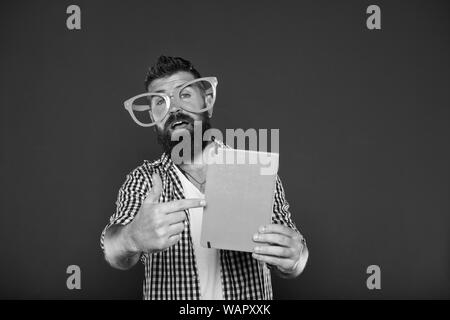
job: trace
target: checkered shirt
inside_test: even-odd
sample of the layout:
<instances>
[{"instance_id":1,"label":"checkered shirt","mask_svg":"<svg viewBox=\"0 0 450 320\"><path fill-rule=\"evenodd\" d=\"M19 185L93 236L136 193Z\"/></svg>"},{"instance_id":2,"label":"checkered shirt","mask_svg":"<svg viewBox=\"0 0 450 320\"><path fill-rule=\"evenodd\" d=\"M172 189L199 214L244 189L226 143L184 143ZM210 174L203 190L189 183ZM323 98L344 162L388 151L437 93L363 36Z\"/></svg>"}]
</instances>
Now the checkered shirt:
<instances>
[{"instance_id":1,"label":"checkered shirt","mask_svg":"<svg viewBox=\"0 0 450 320\"><path fill-rule=\"evenodd\" d=\"M147 253L142 253L140 258L145 267L145 278L143 286L143 298L151 300L163 299L188 300L201 299L198 271L189 223L189 211L186 210L185 228L181 235L181 240L173 246L163 251L151 254ZM101 236L101 247L104 251L104 238L107 228L115 224L125 225L131 222L139 210L147 194L152 187L152 173L157 172L160 176L164 187L159 202L165 202L185 198L182 186L174 167L175 165L168 154L164 153L159 160L152 162L146 161L127 175L125 181L119 191L116 203L116 211L111 217ZM251 299L271 300L273 297L271 279L271 272L265 263L253 259L251 253L226 250L220 250L220 258L221 280L224 300ZM289 212L289 207L280 178L277 176L272 218L272 223L285 225L298 232ZM223 146L220 142L216 142Z\"/></svg>"}]
</instances>

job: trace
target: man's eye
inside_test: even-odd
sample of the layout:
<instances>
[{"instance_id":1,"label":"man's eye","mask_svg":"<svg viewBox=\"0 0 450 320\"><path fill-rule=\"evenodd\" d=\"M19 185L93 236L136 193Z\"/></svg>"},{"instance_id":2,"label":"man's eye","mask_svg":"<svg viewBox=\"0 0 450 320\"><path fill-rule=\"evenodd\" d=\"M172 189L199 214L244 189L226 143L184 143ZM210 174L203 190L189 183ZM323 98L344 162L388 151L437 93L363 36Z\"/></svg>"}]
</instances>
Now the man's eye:
<instances>
[{"instance_id":1,"label":"man's eye","mask_svg":"<svg viewBox=\"0 0 450 320\"><path fill-rule=\"evenodd\" d=\"M188 93L183 93L180 95L182 99L190 98L192 96Z\"/></svg>"},{"instance_id":2,"label":"man's eye","mask_svg":"<svg viewBox=\"0 0 450 320\"><path fill-rule=\"evenodd\" d=\"M159 99L156 101L156 105L160 105L164 103L164 100L163 99Z\"/></svg>"}]
</instances>

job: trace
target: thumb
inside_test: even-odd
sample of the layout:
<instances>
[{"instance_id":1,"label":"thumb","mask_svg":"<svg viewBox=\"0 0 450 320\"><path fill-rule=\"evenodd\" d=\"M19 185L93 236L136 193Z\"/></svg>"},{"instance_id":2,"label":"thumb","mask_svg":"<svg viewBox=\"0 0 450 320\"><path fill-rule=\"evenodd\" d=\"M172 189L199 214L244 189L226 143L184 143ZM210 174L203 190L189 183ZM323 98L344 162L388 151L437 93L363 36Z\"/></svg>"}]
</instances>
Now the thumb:
<instances>
[{"instance_id":1,"label":"thumb","mask_svg":"<svg viewBox=\"0 0 450 320\"><path fill-rule=\"evenodd\" d=\"M154 172L152 176L152 181L153 185L151 189L148 193L146 198L144 202L147 203L158 203L160 196L162 192L162 182L160 177L158 173Z\"/></svg>"}]
</instances>

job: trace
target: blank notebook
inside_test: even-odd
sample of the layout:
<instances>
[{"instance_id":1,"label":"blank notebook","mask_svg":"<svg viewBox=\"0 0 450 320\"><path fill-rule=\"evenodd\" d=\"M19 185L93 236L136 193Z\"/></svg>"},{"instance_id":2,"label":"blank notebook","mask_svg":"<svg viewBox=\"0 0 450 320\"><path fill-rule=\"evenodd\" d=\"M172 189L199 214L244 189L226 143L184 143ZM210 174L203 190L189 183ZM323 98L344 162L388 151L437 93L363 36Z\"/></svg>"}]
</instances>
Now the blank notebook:
<instances>
[{"instance_id":1,"label":"blank notebook","mask_svg":"<svg viewBox=\"0 0 450 320\"><path fill-rule=\"evenodd\" d=\"M201 235L201 245L208 248L213 248L251 252L257 244L253 240L253 236L261 225L270 224L272 214L279 158L277 153L272 153L231 149L218 148L212 154L217 157L215 161L221 163L211 163L207 165L205 192L206 206L204 210Z\"/></svg>"}]
</instances>

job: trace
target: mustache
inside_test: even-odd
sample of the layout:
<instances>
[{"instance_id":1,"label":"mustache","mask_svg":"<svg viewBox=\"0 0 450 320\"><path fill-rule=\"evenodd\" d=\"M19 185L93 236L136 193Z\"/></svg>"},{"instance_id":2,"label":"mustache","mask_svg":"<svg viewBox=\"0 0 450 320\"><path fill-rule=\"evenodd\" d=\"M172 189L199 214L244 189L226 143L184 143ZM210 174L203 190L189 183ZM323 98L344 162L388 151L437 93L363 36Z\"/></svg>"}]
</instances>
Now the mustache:
<instances>
[{"instance_id":1,"label":"mustache","mask_svg":"<svg viewBox=\"0 0 450 320\"><path fill-rule=\"evenodd\" d=\"M178 121L184 121L188 123L193 123L194 121L194 119L188 115L181 113L177 113L173 114L174 113L170 114L165 124L164 129L166 131L170 128L172 124Z\"/></svg>"}]
</instances>

